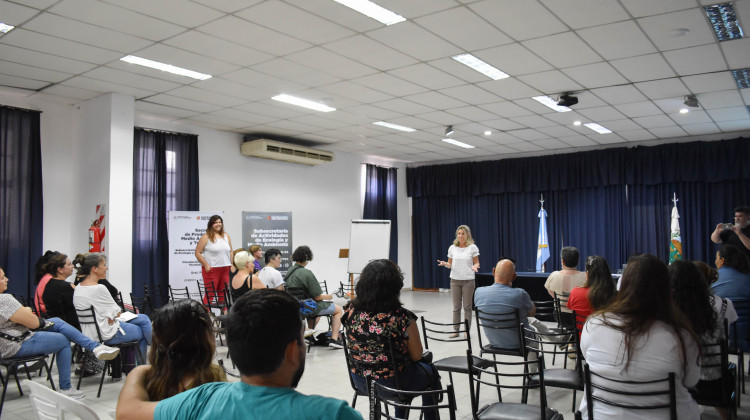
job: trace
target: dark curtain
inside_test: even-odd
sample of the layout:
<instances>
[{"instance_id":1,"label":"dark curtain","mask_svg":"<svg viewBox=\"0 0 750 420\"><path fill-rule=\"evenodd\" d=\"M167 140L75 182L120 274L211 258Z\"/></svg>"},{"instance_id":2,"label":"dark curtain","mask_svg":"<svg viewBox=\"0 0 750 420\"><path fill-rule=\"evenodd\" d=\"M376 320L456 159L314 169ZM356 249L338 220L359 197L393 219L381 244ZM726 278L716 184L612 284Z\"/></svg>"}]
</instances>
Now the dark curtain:
<instances>
[{"instance_id":1,"label":"dark curtain","mask_svg":"<svg viewBox=\"0 0 750 420\"><path fill-rule=\"evenodd\" d=\"M199 209L198 160L197 135L171 133L136 128L134 136L133 243L132 253L133 295L143 297L144 285L148 286L150 290L160 287L165 291L169 283L169 250L167 230L167 217L169 211L195 211Z\"/></svg>"},{"instance_id":2,"label":"dark curtain","mask_svg":"<svg viewBox=\"0 0 750 420\"><path fill-rule=\"evenodd\" d=\"M546 272L560 269L559 249L566 245L576 246L584 256L597 254L606 257L614 273L633 253L650 253L668 261L671 203L673 194L677 193L684 258L712 262L716 247L710 240L710 234L718 222L730 222L734 206L750 204L750 165L743 165L743 159L750 155L750 142L741 138L726 141L680 143L648 147L622 148L540 157L407 168L407 194L412 197L413 213L414 286L427 288L448 288L448 270L436 267L436 259L444 259L458 224L468 224L480 250L480 271L489 272L500 256L516 258L518 271L534 271L537 246L539 199L544 196L551 257L546 263Z\"/></svg>"},{"instance_id":3,"label":"dark curtain","mask_svg":"<svg viewBox=\"0 0 750 420\"><path fill-rule=\"evenodd\" d=\"M390 220L391 224L390 246L389 259L397 263L398 251L397 195L397 169L376 166L371 164L366 164L366 180L363 219Z\"/></svg>"},{"instance_id":4,"label":"dark curtain","mask_svg":"<svg viewBox=\"0 0 750 420\"><path fill-rule=\"evenodd\" d=\"M0 265L9 279L8 292L28 298L35 288L33 282L36 259L42 255L43 213L42 170L40 128L40 112L0 106L0 194Z\"/></svg>"}]
</instances>

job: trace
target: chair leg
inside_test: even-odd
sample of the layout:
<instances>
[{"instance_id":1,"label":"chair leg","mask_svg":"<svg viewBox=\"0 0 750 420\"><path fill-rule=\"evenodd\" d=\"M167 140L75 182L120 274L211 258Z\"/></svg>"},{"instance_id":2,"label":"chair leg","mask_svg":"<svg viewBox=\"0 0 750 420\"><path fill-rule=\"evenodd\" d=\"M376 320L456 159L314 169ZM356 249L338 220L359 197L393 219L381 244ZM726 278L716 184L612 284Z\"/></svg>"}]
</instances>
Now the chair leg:
<instances>
[{"instance_id":1,"label":"chair leg","mask_svg":"<svg viewBox=\"0 0 750 420\"><path fill-rule=\"evenodd\" d=\"M14 366L14 371L13 375L19 391L20 396L24 396L23 391L21 387L20 382L17 375L18 375L18 371L19 365L17 364L15 365ZM27 368L25 363L24 365L25 370L26 368L28 378L29 380L31 379Z\"/></svg>"},{"instance_id":2,"label":"chair leg","mask_svg":"<svg viewBox=\"0 0 750 420\"><path fill-rule=\"evenodd\" d=\"M103 386L104 378L106 374L108 366L111 364L111 361L105 361L105 365L102 370L102 375L100 379L99 390L98 388L97 398L99 398L101 394L102 386ZM80 376L83 376L83 371L82 369L82 375Z\"/></svg>"},{"instance_id":3,"label":"chair leg","mask_svg":"<svg viewBox=\"0 0 750 420\"><path fill-rule=\"evenodd\" d=\"M355 390L354 395L352 402L352 406L351 404L352 409L354 409L356 405L357 397L358 395L356 391Z\"/></svg>"},{"instance_id":4,"label":"chair leg","mask_svg":"<svg viewBox=\"0 0 750 420\"><path fill-rule=\"evenodd\" d=\"M574 412L575 412L576 395L576 391L577 390L573 389L573 393L572 406L571 411Z\"/></svg>"}]
</instances>

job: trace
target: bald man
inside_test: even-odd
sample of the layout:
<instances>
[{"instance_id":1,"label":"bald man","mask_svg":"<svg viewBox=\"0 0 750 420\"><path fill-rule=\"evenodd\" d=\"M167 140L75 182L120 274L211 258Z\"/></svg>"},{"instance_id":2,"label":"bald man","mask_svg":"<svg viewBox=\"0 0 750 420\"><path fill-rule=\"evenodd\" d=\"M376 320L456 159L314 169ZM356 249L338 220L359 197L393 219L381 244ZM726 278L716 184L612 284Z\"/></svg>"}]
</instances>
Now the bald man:
<instances>
[{"instance_id":1,"label":"bald man","mask_svg":"<svg viewBox=\"0 0 750 420\"><path fill-rule=\"evenodd\" d=\"M480 311L490 313L499 313L506 312L518 307L520 319L524 326L529 326L528 317L535 315L536 309L528 294L525 290L512 287L512 282L516 277L515 265L510 260L504 259L498 262L495 269L494 282L491 286L477 288L474 295L474 304ZM485 334L492 345L496 347L507 348L519 347L518 336L511 331L507 330L485 329Z\"/></svg>"}]
</instances>

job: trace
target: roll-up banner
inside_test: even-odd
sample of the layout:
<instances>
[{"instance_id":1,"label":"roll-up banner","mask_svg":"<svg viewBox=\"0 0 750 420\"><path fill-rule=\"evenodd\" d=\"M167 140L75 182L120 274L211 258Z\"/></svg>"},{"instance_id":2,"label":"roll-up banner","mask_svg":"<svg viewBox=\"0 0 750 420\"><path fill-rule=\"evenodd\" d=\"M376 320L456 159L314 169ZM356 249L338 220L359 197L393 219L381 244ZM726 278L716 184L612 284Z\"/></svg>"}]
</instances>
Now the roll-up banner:
<instances>
[{"instance_id":1,"label":"roll-up banner","mask_svg":"<svg viewBox=\"0 0 750 420\"><path fill-rule=\"evenodd\" d=\"M170 211L168 217L169 259L169 283L172 288L183 288L187 287L191 294L199 295L196 281L202 281L201 266L194 254L198 242L207 229L207 223L211 216L217 214L223 217L223 212L219 211L210 212L202 211Z\"/></svg>"},{"instance_id":2,"label":"roll-up banner","mask_svg":"<svg viewBox=\"0 0 750 420\"><path fill-rule=\"evenodd\" d=\"M283 276L292 264L291 260L292 248L292 212L257 212L243 211L242 216L242 246L247 249L252 245L261 245L263 251L273 248L280 249L282 257L282 264L279 270ZM264 266L266 261L261 260L259 265Z\"/></svg>"}]
</instances>

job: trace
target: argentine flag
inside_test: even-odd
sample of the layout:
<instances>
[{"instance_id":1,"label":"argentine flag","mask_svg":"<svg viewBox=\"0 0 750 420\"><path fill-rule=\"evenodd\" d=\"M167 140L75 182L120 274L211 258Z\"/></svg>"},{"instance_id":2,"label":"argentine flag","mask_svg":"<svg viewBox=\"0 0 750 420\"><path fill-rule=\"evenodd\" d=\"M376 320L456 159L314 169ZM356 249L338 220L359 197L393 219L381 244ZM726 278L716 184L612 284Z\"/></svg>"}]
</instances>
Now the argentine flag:
<instances>
[{"instance_id":1,"label":"argentine flag","mask_svg":"<svg viewBox=\"0 0 750 420\"><path fill-rule=\"evenodd\" d=\"M546 217L547 215L545 210L541 208L538 214L539 219L540 218L538 238L538 244L536 266L536 271L541 272L543 271L542 267L545 262L550 256L548 241L546 222Z\"/></svg>"}]
</instances>

